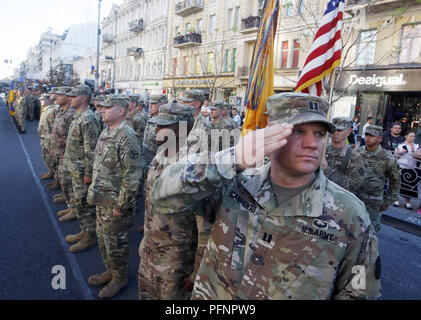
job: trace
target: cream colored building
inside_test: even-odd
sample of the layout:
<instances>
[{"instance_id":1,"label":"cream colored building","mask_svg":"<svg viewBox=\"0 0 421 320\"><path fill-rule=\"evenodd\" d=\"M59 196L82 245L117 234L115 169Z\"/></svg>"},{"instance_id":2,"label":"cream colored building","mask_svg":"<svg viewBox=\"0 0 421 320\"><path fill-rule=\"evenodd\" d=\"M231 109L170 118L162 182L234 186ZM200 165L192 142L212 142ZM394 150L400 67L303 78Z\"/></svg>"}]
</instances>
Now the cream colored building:
<instances>
[{"instance_id":1,"label":"cream colored building","mask_svg":"<svg viewBox=\"0 0 421 320\"><path fill-rule=\"evenodd\" d=\"M162 93L164 88L162 82L165 59L167 28L168 0L125 0L121 6L114 5L110 13L102 22L102 51L100 69L103 88L114 89L119 92L139 93L145 96L155 93Z\"/></svg>"}]
</instances>

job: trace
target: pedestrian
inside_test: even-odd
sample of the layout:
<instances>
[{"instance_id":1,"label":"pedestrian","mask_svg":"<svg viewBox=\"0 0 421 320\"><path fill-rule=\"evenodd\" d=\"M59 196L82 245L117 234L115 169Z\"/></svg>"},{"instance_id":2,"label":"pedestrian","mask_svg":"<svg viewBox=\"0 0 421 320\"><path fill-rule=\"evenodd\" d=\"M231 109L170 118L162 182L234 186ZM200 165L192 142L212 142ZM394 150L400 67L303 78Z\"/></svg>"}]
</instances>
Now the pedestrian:
<instances>
[{"instance_id":1,"label":"pedestrian","mask_svg":"<svg viewBox=\"0 0 421 320\"><path fill-rule=\"evenodd\" d=\"M184 162L169 165L154 184L151 196L152 205L158 210L165 210L168 215L190 208L199 200L211 194L217 195L219 202L218 212L213 226L211 235L200 266L192 294L192 299L365 299L378 297L380 285L380 259L378 255L377 240L363 204L355 196L327 180L320 169L327 131L334 133L334 127L327 119L328 101L315 96L293 93L283 93L270 97L267 106L269 117L269 126L244 136L236 146L216 153L200 153ZM365 269L365 288L353 285L356 267ZM262 167L255 166L262 163L267 155L270 161Z\"/></svg>"},{"instance_id":2,"label":"pedestrian","mask_svg":"<svg viewBox=\"0 0 421 320\"><path fill-rule=\"evenodd\" d=\"M125 119L127 115L128 103L125 99L110 97L99 104L103 107L103 121L107 126L101 133L96 146L93 170L92 182L89 188L87 200L88 204L96 205L96 212L98 245L106 271L89 277L88 284L96 286L105 285L97 295L101 298L111 298L127 285L128 281L129 245L129 232L134 223L134 217L139 183L142 173L139 159L141 152L141 146L134 130L126 124Z\"/></svg>"},{"instance_id":3,"label":"pedestrian","mask_svg":"<svg viewBox=\"0 0 421 320\"><path fill-rule=\"evenodd\" d=\"M74 202L73 206L81 231L77 234L66 236L65 241L70 244L74 244L68 249L73 253L84 251L96 245L97 241L96 232L96 215L95 206L89 205L86 200L89 185L92 183L92 174L96 144L101 131L98 121L94 113L90 108L89 104L91 100L92 93L90 87L85 85L79 85L72 89L67 95L71 101L70 106L75 110L75 114L69 128L64 157L64 161L70 173L73 191Z\"/></svg>"},{"instance_id":4,"label":"pedestrian","mask_svg":"<svg viewBox=\"0 0 421 320\"><path fill-rule=\"evenodd\" d=\"M405 139L404 138L401 134L402 130L401 125L398 121L392 125L391 130L383 132L381 146L385 149L394 153L395 150L399 144L403 143Z\"/></svg>"},{"instance_id":5,"label":"pedestrian","mask_svg":"<svg viewBox=\"0 0 421 320\"><path fill-rule=\"evenodd\" d=\"M364 203L369 214L376 233L381 229L381 215L386 209L398 199L400 187L400 174L398 165L395 157L391 152L386 150L381 147L382 134L383 128L379 126L370 125L366 127L366 144L356 150L361 154L365 169L365 177L361 187L356 194ZM388 191L384 193L384 186L387 178L389 182Z\"/></svg>"},{"instance_id":6,"label":"pedestrian","mask_svg":"<svg viewBox=\"0 0 421 320\"><path fill-rule=\"evenodd\" d=\"M367 126L372 125L373 125L374 122L373 117L372 118L371 116L367 118L367 121L363 128L362 133L361 139L360 146L364 146L365 144L365 135Z\"/></svg>"},{"instance_id":7,"label":"pedestrian","mask_svg":"<svg viewBox=\"0 0 421 320\"><path fill-rule=\"evenodd\" d=\"M237 125L237 127L241 128L242 126L242 121L240 115L239 116L237 108L234 107L232 110L233 116L233 118Z\"/></svg>"},{"instance_id":8,"label":"pedestrian","mask_svg":"<svg viewBox=\"0 0 421 320\"><path fill-rule=\"evenodd\" d=\"M415 169L417 166L417 160L413 156L420 147L419 144L415 143L415 131L408 131L405 137L405 141L401 143L396 147L395 152L400 169ZM410 202L410 197L405 197L405 209L412 210L413 208ZM399 207L399 200L397 200L392 204L396 207Z\"/></svg>"},{"instance_id":9,"label":"pedestrian","mask_svg":"<svg viewBox=\"0 0 421 320\"><path fill-rule=\"evenodd\" d=\"M415 143L420 144L421 144L421 118L419 118L418 121L418 126L416 132L416 136Z\"/></svg>"},{"instance_id":10,"label":"pedestrian","mask_svg":"<svg viewBox=\"0 0 421 320\"><path fill-rule=\"evenodd\" d=\"M331 120L336 129L336 130L332 135L329 144L326 149L326 159L323 163L323 170L327 178L352 193L356 193L364 179L365 171L361 155L353 150L351 145L346 143L348 135L352 134L352 119L345 117L336 117Z\"/></svg>"}]
</instances>

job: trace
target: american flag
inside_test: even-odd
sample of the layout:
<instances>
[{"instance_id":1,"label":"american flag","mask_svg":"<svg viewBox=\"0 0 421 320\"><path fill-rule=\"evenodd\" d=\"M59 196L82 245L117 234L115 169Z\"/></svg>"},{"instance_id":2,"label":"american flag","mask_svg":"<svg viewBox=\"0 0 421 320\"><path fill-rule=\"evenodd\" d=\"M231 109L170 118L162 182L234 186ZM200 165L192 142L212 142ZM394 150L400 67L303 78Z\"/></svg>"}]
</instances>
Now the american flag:
<instances>
[{"instance_id":1,"label":"american flag","mask_svg":"<svg viewBox=\"0 0 421 320\"><path fill-rule=\"evenodd\" d=\"M340 65L341 61L341 50L342 52L341 35L342 22L344 7L344 0L329 0L327 8L323 16L318 30L313 41L310 51L300 75L298 82L295 89L295 92L309 93L314 95L321 96L322 88L322 79L332 72L334 68Z\"/></svg>"}]
</instances>

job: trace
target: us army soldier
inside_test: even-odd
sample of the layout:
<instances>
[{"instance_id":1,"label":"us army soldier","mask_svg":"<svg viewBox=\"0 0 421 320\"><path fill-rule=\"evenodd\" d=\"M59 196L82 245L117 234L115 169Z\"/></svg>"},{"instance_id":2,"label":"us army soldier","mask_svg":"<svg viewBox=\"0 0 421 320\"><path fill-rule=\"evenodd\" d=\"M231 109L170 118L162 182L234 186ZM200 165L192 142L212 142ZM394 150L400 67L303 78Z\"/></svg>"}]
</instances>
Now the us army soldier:
<instances>
[{"instance_id":1,"label":"us army soldier","mask_svg":"<svg viewBox=\"0 0 421 320\"><path fill-rule=\"evenodd\" d=\"M108 125L102 132L98 140L94 160L92 183L89 188L87 202L92 205L96 205L97 233L99 249L106 269L104 273L91 276L88 280L88 284L97 286L107 284L99 293L99 298L110 298L117 294L128 283L129 243L129 231L133 223L139 183L142 173L139 160L141 148L137 135L125 122L128 106L127 101L121 98L111 97L99 104L103 107L103 122Z\"/></svg>"},{"instance_id":2,"label":"us army soldier","mask_svg":"<svg viewBox=\"0 0 421 320\"><path fill-rule=\"evenodd\" d=\"M381 147L382 136L383 128L379 126L369 125L366 129L365 145L358 148L358 152L362 157L366 171L365 178L361 187L356 195L364 202L375 230L377 233L381 227L381 215L394 201L398 200L400 185L400 174L398 165L396 159L392 153ZM385 179L389 179L389 186L385 195L384 191Z\"/></svg>"},{"instance_id":3,"label":"us army soldier","mask_svg":"<svg viewBox=\"0 0 421 320\"><path fill-rule=\"evenodd\" d=\"M137 111L137 107L139 100L139 96L137 95L130 95L129 98L129 107L126 119L127 124L137 133L139 137L140 143L143 143L143 139L145 130L147 125L148 119L147 115L143 112L141 113Z\"/></svg>"},{"instance_id":4,"label":"us army soldier","mask_svg":"<svg viewBox=\"0 0 421 320\"><path fill-rule=\"evenodd\" d=\"M157 211L150 202L150 193L154 184L168 164L177 161L179 149L183 143L179 134L180 125L186 125L189 132L194 123L194 107L176 103L162 105L158 115L150 120L157 125L157 135L158 139L162 135L171 136L165 132L174 133L176 139L173 141L170 137L167 142L172 144L157 153L151 164L146 184L145 193L145 234L139 247L140 264L138 276L139 300L184 300L190 296L191 292L187 291L183 285L184 280L192 274L194 270L195 255L197 246L197 232L195 216L190 210L167 215L163 212ZM160 146L165 141L157 141Z\"/></svg>"},{"instance_id":5,"label":"us army soldier","mask_svg":"<svg viewBox=\"0 0 421 320\"><path fill-rule=\"evenodd\" d=\"M156 154L157 150L159 146L156 143L156 131L155 133L156 125L149 121L145 129L143 141L142 146L142 153L141 157L144 180L146 180L148 169L149 171L149 166L153 159ZM168 99L166 95L152 95L150 102L150 114L151 118L152 118L158 115L160 106L164 104L168 103Z\"/></svg>"},{"instance_id":6,"label":"us army soldier","mask_svg":"<svg viewBox=\"0 0 421 320\"><path fill-rule=\"evenodd\" d=\"M360 154L352 149L351 145L346 143L347 138L352 130L352 119L345 117L337 117L332 119L332 122L336 129L335 133L331 137L331 142L326 149L326 160L323 164L323 170L327 178L354 194L356 193L364 179L365 173L364 164Z\"/></svg>"},{"instance_id":7,"label":"us army soldier","mask_svg":"<svg viewBox=\"0 0 421 320\"><path fill-rule=\"evenodd\" d=\"M94 158L94 153L97 141L100 134L100 127L97 118L89 106L89 102L92 94L89 86L83 85L79 85L71 90L67 95L71 100L71 106L76 112L70 126L66 144L66 150L64 156L65 163L70 172L71 176L74 199L74 210L80 226L81 232L66 237L65 242L74 244L70 248L70 252L74 253L83 251L96 245L97 241L96 232L96 215L95 206L87 204L86 199L89 185L92 181L92 174Z\"/></svg>"},{"instance_id":8,"label":"us army soldier","mask_svg":"<svg viewBox=\"0 0 421 320\"><path fill-rule=\"evenodd\" d=\"M236 146L216 153L204 153L190 157L186 163L171 164L157 180L152 191L151 202L155 208L168 214L190 209L200 199L214 193L219 195L220 205L208 244L197 275L192 299L360 299L375 298L379 295L380 279L380 259L378 255L377 240L363 203L353 195L326 179L320 167L322 160L327 131L334 133L334 127L327 119L328 102L316 96L293 93L283 93L270 97L267 105L270 124L267 128L255 131L243 137ZM365 288L357 285L353 274L357 268L365 272ZM272 160L262 167L252 168L264 160L267 155Z\"/></svg>"},{"instance_id":9,"label":"us army soldier","mask_svg":"<svg viewBox=\"0 0 421 320\"><path fill-rule=\"evenodd\" d=\"M40 98L42 105L43 110L40 117L38 128L38 136L40 137L42 157L45 164L50 171L40 175L41 180L50 179L54 177L54 161L49 154L52 126L54 119L56 110L56 106L51 103L49 94L43 94Z\"/></svg>"}]
</instances>

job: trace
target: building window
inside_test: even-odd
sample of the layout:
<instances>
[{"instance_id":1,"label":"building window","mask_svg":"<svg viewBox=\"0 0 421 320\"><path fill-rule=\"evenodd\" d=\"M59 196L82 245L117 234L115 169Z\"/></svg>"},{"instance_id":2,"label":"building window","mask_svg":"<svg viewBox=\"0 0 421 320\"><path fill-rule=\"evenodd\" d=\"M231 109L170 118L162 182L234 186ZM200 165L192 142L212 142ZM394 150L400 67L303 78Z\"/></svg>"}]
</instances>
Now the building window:
<instances>
[{"instance_id":1,"label":"building window","mask_svg":"<svg viewBox=\"0 0 421 320\"><path fill-rule=\"evenodd\" d=\"M302 14L304 13L305 5L305 0L300 0L298 4L297 10L298 8L298 14Z\"/></svg>"},{"instance_id":2,"label":"building window","mask_svg":"<svg viewBox=\"0 0 421 320\"><path fill-rule=\"evenodd\" d=\"M177 74L177 58L174 58L173 61L173 75L176 76Z\"/></svg>"},{"instance_id":3,"label":"building window","mask_svg":"<svg viewBox=\"0 0 421 320\"><path fill-rule=\"evenodd\" d=\"M186 23L185 26L185 34L186 34L190 33L191 29L191 24L190 23Z\"/></svg>"},{"instance_id":4,"label":"building window","mask_svg":"<svg viewBox=\"0 0 421 320\"><path fill-rule=\"evenodd\" d=\"M228 72L229 68L228 70L229 67L228 65L229 63L229 50L225 50L224 68L224 72Z\"/></svg>"},{"instance_id":5,"label":"building window","mask_svg":"<svg viewBox=\"0 0 421 320\"><path fill-rule=\"evenodd\" d=\"M419 62L421 54L421 23L414 26L410 25L406 25L402 27L401 48L399 59L399 63Z\"/></svg>"},{"instance_id":6,"label":"building window","mask_svg":"<svg viewBox=\"0 0 421 320\"><path fill-rule=\"evenodd\" d=\"M209 51L207 58L208 62L207 60L207 72L209 73L213 73L214 69L214 53L210 52Z\"/></svg>"},{"instance_id":7,"label":"building window","mask_svg":"<svg viewBox=\"0 0 421 320\"><path fill-rule=\"evenodd\" d=\"M286 0L283 5L284 11L284 16L286 17L290 17L292 16L292 12L293 4L291 0Z\"/></svg>"},{"instance_id":8,"label":"building window","mask_svg":"<svg viewBox=\"0 0 421 320\"><path fill-rule=\"evenodd\" d=\"M362 65L373 64L374 62L375 50L376 44L377 30L369 30L360 32L360 37L358 46L357 50L357 54L356 65Z\"/></svg>"},{"instance_id":9,"label":"building window","mask_svg":"<svg viewBox=\"0 0 421 320\"><path fill-rule=\"evenodd\" d=\"M293 42L293 55L292 68L296 68L298 67L299 59L300 47L300 43L298 39L295 39Z\"/></svg>"},{"instance_id":10,"label":"building window","mask_svg":"<svg viewBox=\"0 0 421 320\"><path fill-rule=\"evenodd\" d=\"M214 35L216 32L216 15L211 15L209 19L209 35Z\"/></svg>"},{"instance_id":11,"label":"building window","mask_svg":"<svg viewBox=\"0 0 421 320\"><path fill-rule=\"evenodd\" d=\"M239 6L235 8L234 21L234 27L237 29L239 29L240 13L240 8Z\"/></svg>"},{"instance_id":12,"label":"building window","mask_svg":"<svg viewBox=\"0 0 421 320\"><path fill-rule=\"evenodd\" d=\"M183 58L183 75L186 75L188 72L188 59L185 55Z\"/></svg>"},{"instance_id":13,"label":"building window","mask_svg":"<svg viewBox=\"0 0 421 320\"><path fill-rule=\"evenodd\" d=\"M196 54L194 57L194 73L197 74L199 73L199 65L200 61L199 59L199 55Z\"/></svg>"},{"instance_id":14,"label":"building window","mask_svg":"<svg viewBox=\"0 0 421 320\"><path fill-rule=\"evenodd\" d=\"M196 23L196 32L200 34L202 33L202 19L198 19Z\"/></svg>"},{"instance_id":15,"label":"building window","mask_svg":"<svg viewBox=\"0 0 421 320\"><path fill-rule=\"evenodd\" d=\"M180 35L180 29L178 25L175 29L175 35L178 36Z\"/></svg>"},{"instance_id":16,"label":"building window","mask_svg":"<svg viewBox=\"0 0 421 320\"><path fill-rule=\"evenodd\" d=\"M227 19L227 30L231 30L233 26L233 10L231 7L229 10L228 8Z\"/></svg>"},{"instance_id":17,"label":"building window","mask_svg":"<svg viewBox=\"0 0 421 320\"><path fill-rule=\"evenodd\" d=\"M231 72L234 72L236 67L236 55L237 49L235 48L233 48L232 53L231 69Z\"/></svg>"},{"instance_id":18,"label":"building window","mask_svg":"<svg viewBox=\"0 0 421 320\"><path fill-rule=\"evenodd\" d=\"M281 68L285 68L287 67L288 55L288 41L282 41L281 54Z\"/></svg>"}]
</instances>

